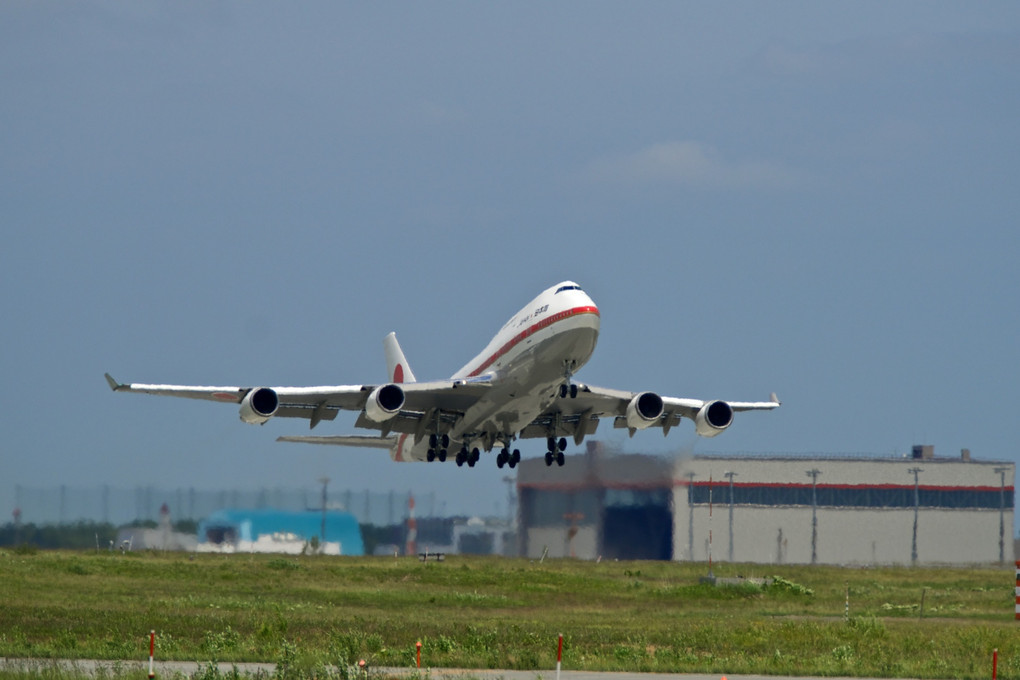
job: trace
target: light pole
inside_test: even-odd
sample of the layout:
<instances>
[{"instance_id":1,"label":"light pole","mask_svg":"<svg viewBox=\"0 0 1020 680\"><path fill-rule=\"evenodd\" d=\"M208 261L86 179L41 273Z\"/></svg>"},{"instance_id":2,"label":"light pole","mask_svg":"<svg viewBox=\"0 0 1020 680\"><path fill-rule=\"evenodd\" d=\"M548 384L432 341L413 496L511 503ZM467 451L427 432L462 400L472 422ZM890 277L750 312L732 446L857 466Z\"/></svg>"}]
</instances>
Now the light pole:
<instances>
[{"instance_id":1,"label":"light pole","mask_svg":"<svg viewBox=\"0 0 1020 680\"><path fill-rule=\"evenodd\" d=\"M1004 520L1005 498L1005 474L1009 468L1003 467L997 467L993 470L1000 474L1000 515L999 538L999 563L1002 564L1005 562L1004 555Z\"/></svg>"},{"instance_id":2,"label":"light pole","mask_svg":"<svg viewBox=\"0 0 1020 680\"><path fill-rule=\"evenodd\" d=\"M327 488L330 478L326 476L322 476L319 480L322 485L322 490L321 507L322 513L320 533L320 539L321 545L325 546L327 500Z\"/></svg>"},{"instance_id":3,"label":"light pole","mask_svg":"<svg viewBox=\"0 0 1020 680\"><path fill-rule=\"evenodd\" d=\"M914 513L912 539L911 561L915 566L918 558L917 547L918 514L919 510L919 482L918 475L923 469L915 467L909 469L908 472L914 474Z\"/></svg>"},{"instance_id":4,"label":"light pole","mask_svg":"<svg viewBox=\"0 0 1020 680\"><path fill-rule=\"evenodd\" d=\"M723 474L729 479L729 518L728 516L729 532L728 559L732 563L734 560L734 540L733 535L734 491L734 487L733 478L738 474L734 472L728 471Z\"/></svg>"},{"instance_id":5,"label":"light pole","mask_svg":"<svg viewBox=\"0 0 1020 680\"><path fill-rule=\"evenodd\" d=\"M514 488L515 478L511 476L505 476L501 479L507 486L507 514L508 530L513 530L515 522L516 516L514 505Z\"/></svg>"},{"instance_id":6,"label":"light pole","mask_svg":"<svg viewBox=\"0 0 1020 680\"><path fill-rule=\"evenodd\" d=\"M812 527L811 550L811 565L817 564L817 496L816 492L817 482L817 478L822 472L817 469L811 469L805 473L812 478Z\"/></svg>"},{"instance_id":7,"label":"light pole","mask_svg":"<svg viewBox=\"0 0 1020 680\"><path fill-rule=\"evenodd\" d=\"M693 546L694 542L694 493L693 480L696 475L692 472L687 472L685 476L688 478L688 499L689 511L688 542L689 546L688 559L693 562L694 560Z\"/></svg>"}]
</instances>

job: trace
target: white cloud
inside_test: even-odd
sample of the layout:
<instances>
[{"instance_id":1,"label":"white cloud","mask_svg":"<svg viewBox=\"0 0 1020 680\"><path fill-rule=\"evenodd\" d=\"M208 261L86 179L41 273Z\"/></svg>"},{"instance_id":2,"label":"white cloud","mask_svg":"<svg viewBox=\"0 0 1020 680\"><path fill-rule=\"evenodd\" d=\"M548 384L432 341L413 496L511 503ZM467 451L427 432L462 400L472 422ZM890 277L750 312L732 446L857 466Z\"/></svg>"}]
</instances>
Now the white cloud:
<instances>
[{"instance_id":1,"label":"white cloud","mask_svg":"<svg viewBox=\"0 0 1020 680\"><path fill-rule=\"evenodd\" d=\"M587 168L585 176L592 181L618 184L662 184L709 190L732 189L780 190L795 188L804 182L799 173L779 163L757 159L727 159L711 145L693 141L674 141L655 144L631 154L596 161Z\"/></svg>"}]
</instances>

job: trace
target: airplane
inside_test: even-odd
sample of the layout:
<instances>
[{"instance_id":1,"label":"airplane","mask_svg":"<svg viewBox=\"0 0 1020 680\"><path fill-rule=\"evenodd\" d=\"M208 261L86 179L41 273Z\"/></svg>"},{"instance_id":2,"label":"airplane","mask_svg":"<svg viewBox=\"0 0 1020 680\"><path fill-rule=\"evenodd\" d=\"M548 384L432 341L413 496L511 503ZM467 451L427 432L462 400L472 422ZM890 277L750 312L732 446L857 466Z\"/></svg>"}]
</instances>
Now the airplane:
<instances>
[{"instance_id":1,"label":"airplane","mask_svg":"<svg viewBox=\"0 0 1020 680\"><path fill-rule=\"evenodd\" d=\"M732 425L735 412L774 409L781 405L774 392L769 401L751 402L665 397L651 391L635 392L603 388L573 381L573 376L593 355L600 328L600 310L576 282L564 281L543 291L505 323L483 351L447 380L417 382L393 332L383 339L389 382L374 384L304 387L223 387L120 383L105 373L108 384L115 392L133 392L225 402L239 405L241 421L261 425L275 417L307 418L312 429L325 420L333 421L341 410L357 412L356 428L379 431L379 435L281 436L276 441L388 449L393 461L446 461L452 448L457 465L474 467L484 452L498 448L496 466L514 468L521 460L520 449L511 448L517 439L546 438L545 464L563 466L568 436L578 445L595 432L602 418L611 418L615 428L626 428L632 437L637 430L660 427L665 435L685 417L693 421L697 435L714 438Z\"/></svg>"}]
</instances>

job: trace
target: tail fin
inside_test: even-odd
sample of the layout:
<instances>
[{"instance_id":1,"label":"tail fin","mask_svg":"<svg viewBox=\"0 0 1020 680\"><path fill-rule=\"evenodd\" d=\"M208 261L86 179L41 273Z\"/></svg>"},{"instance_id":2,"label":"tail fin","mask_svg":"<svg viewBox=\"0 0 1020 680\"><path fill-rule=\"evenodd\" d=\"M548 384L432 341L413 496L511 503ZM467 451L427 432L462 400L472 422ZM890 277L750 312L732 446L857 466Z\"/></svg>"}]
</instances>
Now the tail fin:
<instances>
[{"instance_id":1,"label":"tail fin","mask_svg":"<svg viewBox=\"0 0 1020 680\"><path fill-rule=\"evenodd\" d=\"M415 377L409 366L396 338L396 334L392 332L384 338L384 348L387 364L387 373L389 380L395 383L412 383L416 382Z\"/></svg>"}]
</instances>

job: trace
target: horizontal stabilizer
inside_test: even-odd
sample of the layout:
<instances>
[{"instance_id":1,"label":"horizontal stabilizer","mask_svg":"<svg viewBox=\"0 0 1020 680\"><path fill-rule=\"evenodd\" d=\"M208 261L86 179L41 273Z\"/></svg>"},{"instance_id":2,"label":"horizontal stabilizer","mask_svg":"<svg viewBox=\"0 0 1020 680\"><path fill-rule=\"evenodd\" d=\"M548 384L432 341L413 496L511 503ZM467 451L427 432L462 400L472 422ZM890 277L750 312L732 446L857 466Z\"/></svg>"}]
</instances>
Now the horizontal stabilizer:
<instances>
[{"instance_id":1,"label":"horizontal stabilizer","mask_svg":"<svg viewBox=\"0 0 1020 680\"><path fill-rule=\"evenodd\" d=\"M397 437L393 436L384 437L360 435L340 435L336 436L281 436L276 439L280 442L288 442L357 447L391 449L397 442Z\"/></svg>"}]
</instances>

